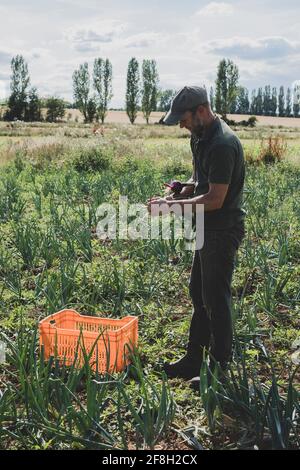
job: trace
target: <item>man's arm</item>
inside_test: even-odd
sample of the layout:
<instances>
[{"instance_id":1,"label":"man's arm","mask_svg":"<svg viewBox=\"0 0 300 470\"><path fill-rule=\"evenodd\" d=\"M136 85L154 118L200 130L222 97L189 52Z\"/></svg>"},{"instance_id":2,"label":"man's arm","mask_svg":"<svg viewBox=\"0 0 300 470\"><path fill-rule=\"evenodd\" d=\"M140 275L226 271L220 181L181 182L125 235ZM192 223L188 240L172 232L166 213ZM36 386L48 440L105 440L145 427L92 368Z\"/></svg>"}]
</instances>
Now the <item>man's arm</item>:
<instances>
[{"instance_id":1,"label":"man's arm","mask_svg":"<svg viewBox=\"0 0 300 470\"><path fill-rule=\"evenodd\" d=\"M197 205L204 204L204 212L217 210L222 207L228 190L229 184L216 184L210 183L208 193L191 198L181 199L155 198L151 199L148 203L148 209L150 210L152 204L167 204L171 209L173 204L179 205L183 207L185 204L190 205L192 204L192 211L195 212L197 211Z\"/></svg>"},{"instance_id":2,"label":"man's arm","mask_svg":"<svg viewBox=\"0 0 300 470\"><path fill-rule=\"evenodd\" d=\"M165 199L152 200L151 203L160 203L158 204L167 203L171 209L173 203L183 206L182 207L186 204L192 204L192 211L195 212L197 211L197 205L204 204L204 211L212 211L217 210L222 208L226 195L228 190L229 184L216 184L210 183L208 193L191 198L174 200L163 200Z\"/></svg>"}]
</instances>

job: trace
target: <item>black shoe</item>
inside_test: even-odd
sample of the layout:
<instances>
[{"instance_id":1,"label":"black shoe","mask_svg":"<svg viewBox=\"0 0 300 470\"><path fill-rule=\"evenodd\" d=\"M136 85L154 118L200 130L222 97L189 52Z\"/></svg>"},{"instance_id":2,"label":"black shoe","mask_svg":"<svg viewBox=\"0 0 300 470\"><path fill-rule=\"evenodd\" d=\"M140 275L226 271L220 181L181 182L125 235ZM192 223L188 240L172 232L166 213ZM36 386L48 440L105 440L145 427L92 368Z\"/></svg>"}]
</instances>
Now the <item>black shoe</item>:
<instances>
[{"instance_id":1,"label":"black shoe","mask_svg":"<svg viewBox=\"0 0 300 470\"><path fill-rule=\"evenodd\" d=\"M189 380L198 375L200 370L201 364L199 359L198 365L191 361L191 356L185 355L184 357L177 361L173 363L164 363L163 368L166 374L170 378L182 378L186 380Z\"/></svg>"}]
</instances>

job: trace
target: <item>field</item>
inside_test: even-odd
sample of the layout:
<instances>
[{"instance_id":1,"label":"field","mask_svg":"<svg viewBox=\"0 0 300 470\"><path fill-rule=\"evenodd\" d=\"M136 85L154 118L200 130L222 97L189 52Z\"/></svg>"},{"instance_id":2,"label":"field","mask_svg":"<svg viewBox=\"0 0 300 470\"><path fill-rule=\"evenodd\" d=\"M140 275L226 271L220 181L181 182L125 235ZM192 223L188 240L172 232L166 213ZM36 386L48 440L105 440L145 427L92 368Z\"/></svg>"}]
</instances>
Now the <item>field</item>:
<instances>
[{"instance_id":1,"label":"field","mask_svg":"<svg viewBox=\"0 0 300 470\"><path fill-rule=\"evenodd\" d=\"M173 240L125 240L101 241L96 237L97 207L103 202L117 203L120 195L127 195L130 202L146 202L150 196L162 193L165 180L190 178L191 172L191 157L187 132L176 127L108 122L98 134L93 133L94 126L71 122L60 124L16 124L12 128L0 122L0 230L1 242L0 289L0 339L7 344L6 364L0 364L0 449L149 449L296 449L300 442L299 370L300 356L299 318L300 292L300 208L300 119L283 123L262 121L255 129L241 128L237 130L244 147L247 164L245 199L247 233L240 250L233 282L234 355L229 375L220 381L217 377L208 383L207 361L203 362L201 389L195 392L182 380L167 380L160 370L164 360L177 360L184 353L192 308L187 288L193 252L185 250L182 242ZM38 351L37 321L65 307L75 308L79 313L117 318L131 314L139 317L139 348L134 353L132 366L120 374L94 374L87 363L81 368L67 368L54 361L46 363Z\"/></svg>"}]
</instances>

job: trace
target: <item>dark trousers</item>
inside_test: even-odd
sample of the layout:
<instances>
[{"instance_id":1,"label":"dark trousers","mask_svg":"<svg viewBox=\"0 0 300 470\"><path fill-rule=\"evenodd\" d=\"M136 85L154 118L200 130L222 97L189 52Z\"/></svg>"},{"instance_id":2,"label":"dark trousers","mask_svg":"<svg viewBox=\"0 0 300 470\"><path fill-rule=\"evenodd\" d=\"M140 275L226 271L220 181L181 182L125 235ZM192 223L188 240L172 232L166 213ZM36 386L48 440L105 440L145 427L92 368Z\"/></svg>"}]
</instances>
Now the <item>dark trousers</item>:
<instances>
[{"instance_id":1,"label":"dark trousers","mask_svg":"<svg viewBox=\"0 0 300 470\"><path fill-rule=\"evenodd\" d=\"M244 223L242 222L230 229L205 231L203 248L195 251L190 280L190 293L194 308L190 328L188 350L193 360L197 361L202 359L203 347L210 350L211 355L219 362L227 362L231 359L232 347L231 289L231 285L235 262L236 253L244 236Z\"/></svg>"}]
</instances>

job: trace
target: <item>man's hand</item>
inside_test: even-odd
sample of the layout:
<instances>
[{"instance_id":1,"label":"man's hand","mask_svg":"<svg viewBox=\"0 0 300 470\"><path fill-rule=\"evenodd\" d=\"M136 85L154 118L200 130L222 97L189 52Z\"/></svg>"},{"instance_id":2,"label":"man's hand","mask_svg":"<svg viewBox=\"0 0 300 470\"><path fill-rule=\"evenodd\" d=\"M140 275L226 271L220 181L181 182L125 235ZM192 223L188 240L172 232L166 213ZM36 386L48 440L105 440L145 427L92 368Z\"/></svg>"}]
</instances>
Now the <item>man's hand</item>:
<instances>
[{"instance_id":1,"label":"man's hand","mask_svg":"<svg viewBox=\"0 0 300 470\"><path fill-rule=\"evenodd\" d=\"M195 186L196 185L187 185L189 186L184 186L179 195L181 197L187 197L187 198L193 195L194 194Z\"/></svg>"},{"instance_id":2,"label":"man's hand","mask_svg":"<svg viewBox=\"0 0 300 470\"><path fill-rule=\"evenodd\" d=\"M147 201L147 206L148 212L152 215L158 215L160 210L162 210L160 208L163 204L167 205L168 203L168 201L173 200L173 197L171 196L163 197L165 198L154 196L156 197L153 197Z\"/></svg>"}]
</instances>

